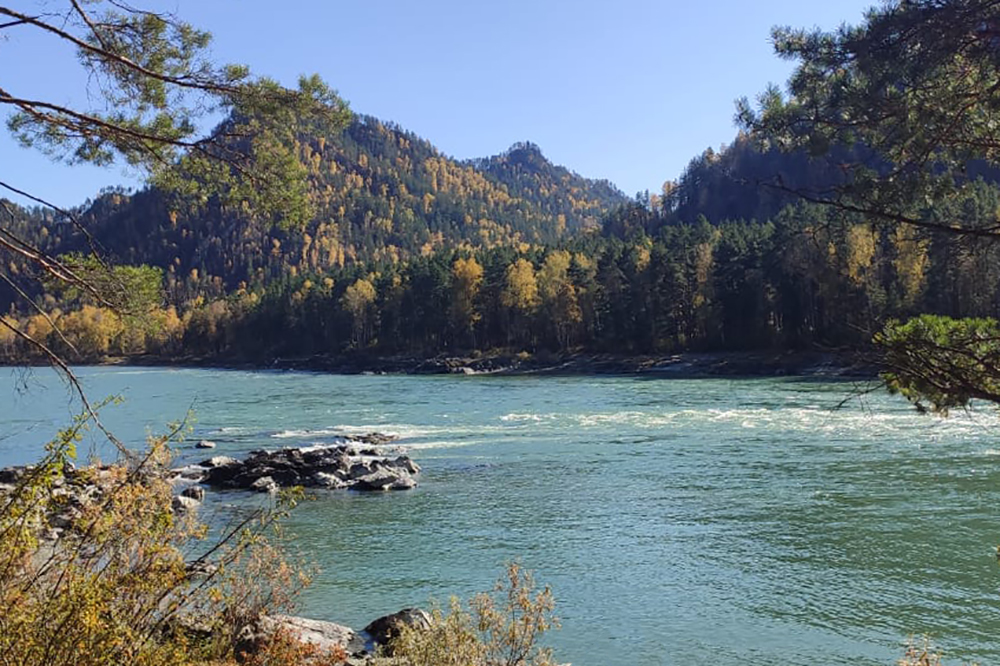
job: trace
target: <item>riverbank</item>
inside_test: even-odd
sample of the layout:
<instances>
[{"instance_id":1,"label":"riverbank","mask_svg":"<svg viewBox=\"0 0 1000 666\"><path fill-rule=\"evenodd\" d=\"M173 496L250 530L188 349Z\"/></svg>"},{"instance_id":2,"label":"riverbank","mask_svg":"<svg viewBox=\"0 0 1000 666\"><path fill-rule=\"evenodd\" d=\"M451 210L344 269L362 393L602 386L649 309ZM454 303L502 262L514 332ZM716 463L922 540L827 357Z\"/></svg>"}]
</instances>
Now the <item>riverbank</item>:
<instances>
[{"instance_id":1,"label":"riverbank","mask_svg":"<svg viewBox=\"0 0 1000 666\"><path fill-rule=\"evenodd\" d=\"M184 577L154 578L153 588L132 587L131 571L118 582L134 610L147 602L165 612L148 614L192 641L206 645L218 640L234 641L231 652L248 657L251 663L270 663L274 655L300 655L306 663L342 663L351 666L371 666L393 662L380 656L392 654L392 641L406 629L428 631L434 618L422 609L409 608L377 618L359 631L333 622L274 613L274 608L246 606L231 633L219 624L224 619L208 604L198 604L209 584L227 588L224 570L238 561L223 545L244 528L224 527L222 540L196 559L174 560L186 556L181 545L190 543L206 524L193 523L207 498L206 488L275 492L291 486L366 491L410 489L416 485L411 476L420 470L407 456L391 456L396 447L384 448L395 438L377 433L359 436L344 434L339 445L284 448L278 451L256 451L243 461L221 456L181 468L120 462L108 465L25 465L0 468L0 506L5 506L3 515L26 532L3 543L11 548L23 547L26 558L8 561L3 583L9 585L23 575L55 584L46 604L70 595L70 589L58 587L66 571L112 576L121 571L101 563L113 554L133 563L183 565ZM127 532L124 540L117 540L100 524L111 511L119 521L135 520L139 533ZM281 578L265 579L259 592L284 594ZM214 448L214 444L203 440L195 448ZM179 601L168 609L163 600L168 597ZM115 631L138 627L125 621ZM19 541L29 534L35 537L24 547ZM289 602L277 606L278 611L292 609ZM258 536L264 533L263 527L254 527ZM23 514L17 513L23 505L30 508Z\"/></svg>"},{"instance_id":2,"label":"riverbank","mask_svg":"<svg viewBox=\"0 0 1000 666\"><path fill-rule=\"evenodd\" d=\"M388 356L365 354L275 358L262 361L223 356L175 356L141 355L110 357L92 365L170 366L254 370L289 370L323 372L337 374L393 374L416 375L452 374L539 375L638 375L667 378L754 377L801 376L823 378L873 378L879 371L869 356L854 352L800 352L764 351L760 352L687 353L668 355L625 356L612 354L488 353L468 355L441 355L426 357L406 355Z\"/></svg>"}]
</instances>

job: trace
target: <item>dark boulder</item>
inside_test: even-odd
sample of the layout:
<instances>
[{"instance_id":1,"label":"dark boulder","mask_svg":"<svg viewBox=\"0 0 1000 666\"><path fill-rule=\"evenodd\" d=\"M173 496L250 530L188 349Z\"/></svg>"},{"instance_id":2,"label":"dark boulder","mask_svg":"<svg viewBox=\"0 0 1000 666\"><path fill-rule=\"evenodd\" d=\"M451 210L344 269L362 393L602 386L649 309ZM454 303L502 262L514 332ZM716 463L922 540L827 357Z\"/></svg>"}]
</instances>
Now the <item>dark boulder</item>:
<instances>
[{"instance_id":1,"label":"dark boulder","mask_svg":"<svg viewBox=\"0 0 1000 666\"><path fill-rule=\"evenodd\" d=\"M184 495L174 496L172 503L172 508L175 513L180 514L193 513L201 506L201 502L198 500Z\"/></svg>"},{"instance_id":2,"label":"dark boulder","mask_svg":"<svg viewBox=\"0 0 1000 666\"><path fill-rule=\"evenodd\" d=\"M194 485L184 489L181 493L182 496L194 499L200 502L204 501L205 491L203 487L196 485Z\"/></svg>"},{"instance_id":3,"label":"dark boulder","mask_svg":"<svg viewBox=\"0 0 1000 666\"><path fill-rule=\"evenodd\" d=\"M368 634L376 645L382 646L388 655L392 654L391 641L398 637L405 628L424 630L430 629L433 621L432 616L426 611L416 608L407 608L395 613L376 619L364 628L364 632Z\"/></svg>"}]
</instances>

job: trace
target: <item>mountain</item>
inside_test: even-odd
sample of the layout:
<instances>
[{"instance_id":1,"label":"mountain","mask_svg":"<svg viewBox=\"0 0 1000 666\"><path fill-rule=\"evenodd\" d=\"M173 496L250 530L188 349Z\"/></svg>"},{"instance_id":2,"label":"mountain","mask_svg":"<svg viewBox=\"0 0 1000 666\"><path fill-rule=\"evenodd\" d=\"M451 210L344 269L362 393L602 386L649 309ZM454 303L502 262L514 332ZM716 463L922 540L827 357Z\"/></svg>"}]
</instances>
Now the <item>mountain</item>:
<instances>
[{"instance_id":1,"label":"mountain","mask_svg":"<svg viewBox=\"0 0 1000 666\"><path fill-rule=\"evenodd\" d=\"M100 246L118 263L158 265L167 272L168 286L176 297L222 294L243 284L262 285L279 278L321 272L354 264L394 263L452 246L487 247L548 244L581 229L597 228L605 214L628 199L608 181L591 180L549 162L535 144L518 143L500 156L461 162L442 154L430 142L393 124L367 116L357 116L346 129L334 133L315 127L300 132L295 147L296 156L307 169L315 215L303 228L282 229L256 221L237 210L223 210L201 202L172 198L153 188L134 193L107 191L81 210L81 219ZM22 234L55 254L86 249L84 237L70 228L28 223L29 218L39 219L41 212L23 212Z\"/></svg>"}]
</instances>

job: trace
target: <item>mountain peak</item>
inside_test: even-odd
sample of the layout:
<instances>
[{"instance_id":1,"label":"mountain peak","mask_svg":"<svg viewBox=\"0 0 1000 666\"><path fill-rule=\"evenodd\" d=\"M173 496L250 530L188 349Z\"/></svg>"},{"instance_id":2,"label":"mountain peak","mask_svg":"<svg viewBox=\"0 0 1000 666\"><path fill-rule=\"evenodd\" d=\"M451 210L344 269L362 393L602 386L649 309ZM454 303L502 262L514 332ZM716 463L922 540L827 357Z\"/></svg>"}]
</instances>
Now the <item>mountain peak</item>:
<instances>
[{"instance_id":1,"label":"mountain peak","mask_svg":"<svg viewBox=\"0 0 1000 666\"><path fill-rule=\"evenodd\" d=\"M508 150L507 150L499 156L501 160L511 164L527 166L536 168L550 166L552 165L542 152L541 148L535 143L528 141L515 142Z\"/></svg>"}]
</instances>

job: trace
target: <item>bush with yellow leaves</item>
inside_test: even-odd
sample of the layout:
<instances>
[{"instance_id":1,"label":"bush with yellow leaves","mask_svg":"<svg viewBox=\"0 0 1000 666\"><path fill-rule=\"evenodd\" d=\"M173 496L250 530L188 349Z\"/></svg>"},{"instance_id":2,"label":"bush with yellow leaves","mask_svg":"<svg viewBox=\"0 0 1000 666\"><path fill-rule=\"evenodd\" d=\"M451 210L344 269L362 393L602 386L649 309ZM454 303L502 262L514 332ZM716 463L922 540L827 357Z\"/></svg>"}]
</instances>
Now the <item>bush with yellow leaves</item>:
<instances>
[{"instance_id":1,"label":"bush with yellow leaves","mask_svg":"<svg viewBox=\"0 0 1000 666\"><path fill-rule=\"evenodd\" d=\"M479 593L471 599L467 610L456 598L452 598L447 615L438 609L433 612L433 621L430 628L404 627L390 645L393 657L410 666L554 666L551 650L540 646L538 641L545 632L558 626L558 620L553 616L554 600L549 587L538 588L532 573L515 562L508 564L504 577L498 580L491 593Z\"/></svg>"},{"instance_id":2,"label":"bush with yellow leaves","mask_svg":"<svg viewBox=\"0 0 1000 666\"><path fill-rule=\"evenodd\" d=\"M13 488L0 493L0 663L24 666L96 666L227 663L235 659L238 639L262 614L287 608L304 579L300 569L292 565L271 539L285 505L252 511L214 543L206 542L207 528L192 515L173 511L169 476L171 435L151 438L142 456L124 451L119 463L77 470L71 465L82 432L97 419L91 410L49 444L44 459L20 473ZM266 663L300 663L281 658ZM194 562L185 560L198 551L202 554Z\"/></svg>"}]
</instances>

